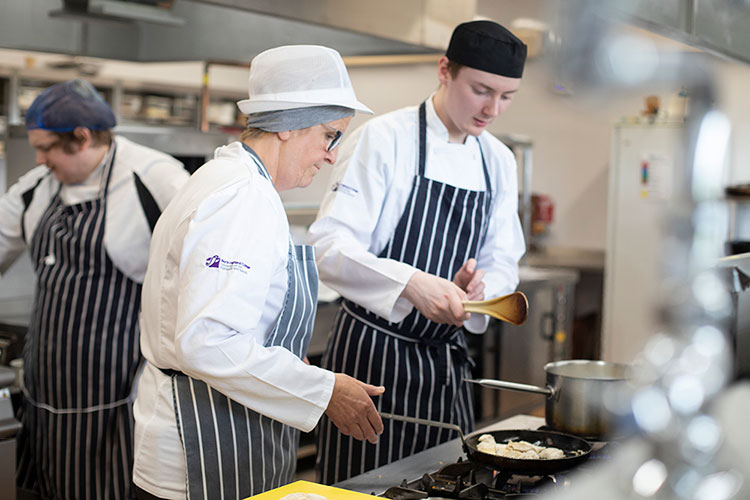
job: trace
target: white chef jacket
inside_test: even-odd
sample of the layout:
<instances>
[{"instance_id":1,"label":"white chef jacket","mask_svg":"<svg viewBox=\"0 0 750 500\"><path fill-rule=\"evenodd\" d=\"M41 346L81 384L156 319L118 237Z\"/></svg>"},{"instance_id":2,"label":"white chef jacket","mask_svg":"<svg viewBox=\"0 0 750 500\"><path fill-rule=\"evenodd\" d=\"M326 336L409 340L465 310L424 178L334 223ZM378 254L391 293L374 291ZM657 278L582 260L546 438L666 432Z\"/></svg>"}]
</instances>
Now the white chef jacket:
<instances>
[{"instance_id":1,"label":"white chef jacket","mask_svg":"<svg viewBox=\"0 0 750 500\"><path fill-rule=\"evenodd\" d=\"M180 162L168 155L135 143L123 137L115 137L116 151L106 204L104 246L115 267L135 282L142 283L146 269L151 230L139 198L133 174L137 174L153 197L160 209L164 209L177 190L185 183L189 175ZM96 198L103 186L105 169L112 153L111 147L108 154L83 183L62 185L44 165L37 166L21 177L0 200L0 272L5 272L30 242L42 216L59 190L63 205L73 205ZM33 190L33 197L24 215L23 194Z\"/></svg>"},{"instance_id":2,"label":"white chef jacket","mask_svg":"<svg viewBox=\"0 0 750 500\"><path fill-rule=\"evenodd\" d=\"M320 279L344 297L393 322L401 322L411 311L414 305L399 295L417 268L394 260L377 257L391 238L406 206L418 168L419 129L417 107L412 106L373 118L357 129L342 145L338 160L333 170L329 189L322 202L317 219L310 228L307 241L315 246ZM492 211L486 239L477 256L478 268L485 270L485 297L489 298L513 292L518 284L518 262L526 249L517 210L517 168L515 158L509 148L486 131L479 136L492 187ZM468 190L486 190L478 140L470 135L463 144L450 143L448 130L436 114L431 96L426 102L426 154L425 177ZM475 314L463 324L470 332L479 333L486 331L488 316Z\"/></svg>"},{"instance_id":3,"label":"white chef jacket","mask_svg":"<svg viewBox=\"0 0 750 500\"><path fill-rule=\"evenodd\" d=\"M281 200L273 184L258 172L259 161L236 142L216 150L215 158L197 170L161 217L154 232L142 298L141 331L141 349L148 362L139 383L135 408L135 484L155 495L165 498L184 498L186 494L186 463L176 424L171 379L156 367L174 369L205 382L235 401L259 413L304 431L311 431L327 408L334 385L334 373L305 363L288 350L279 346L264 347L265 340L279 317L288 287L289 226ZM208 260L219 257L220 268L208 268Z\"/></svg>"}]
</instances>

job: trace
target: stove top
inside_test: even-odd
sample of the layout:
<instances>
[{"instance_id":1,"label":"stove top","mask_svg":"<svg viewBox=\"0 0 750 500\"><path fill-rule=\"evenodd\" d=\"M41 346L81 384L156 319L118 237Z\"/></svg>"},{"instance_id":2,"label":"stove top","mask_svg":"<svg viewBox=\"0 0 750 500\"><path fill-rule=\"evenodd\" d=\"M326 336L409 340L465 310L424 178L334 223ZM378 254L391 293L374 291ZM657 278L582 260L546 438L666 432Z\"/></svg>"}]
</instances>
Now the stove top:
<instances>
[{"instance_id":1,"label":"stove top","mask_svg":"<svg viewBox=\"0 0 750 500\"><path fill-rule=\"evenodd\" d=\"M599 461L608 460L613 449L617 444L613 442L595 443L588 461L573 469L550 475L531 476L515 474L491 469L459 458L456 462L444 466L435 472L424 474L422 478L410 482L403 480L401 484L387 489L380 497L398 500L425 499L455 499L488 500L515 498L529 498L538 496L542 492L569 486L574 472L589 470Z\"/></svg>"}]
</instances>

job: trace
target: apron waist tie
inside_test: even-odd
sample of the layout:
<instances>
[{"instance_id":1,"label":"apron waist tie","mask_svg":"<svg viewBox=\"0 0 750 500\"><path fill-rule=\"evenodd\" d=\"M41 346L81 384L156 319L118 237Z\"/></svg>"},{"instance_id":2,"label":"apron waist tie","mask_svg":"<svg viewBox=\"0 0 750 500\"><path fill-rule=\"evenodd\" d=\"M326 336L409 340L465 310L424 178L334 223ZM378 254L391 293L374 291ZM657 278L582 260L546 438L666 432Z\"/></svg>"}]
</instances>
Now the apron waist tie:
<instances>
[{"instance_id":1,"label":"apron waist tie","mask_svg":"<svg viewBox=\"0 0 750 500\"><path fill-rule=\"evenodd\" d=\"M182 375L188 376L183 373L183 372L176 370L171 369L167 369L156 367L159 370L166 375L170 377Z\"/></svg>"},{"instance_id":2,"label":"apron waist tie","mask_svg":"<svg viewBox=\"0 0 750 500\"><path fill-rule=\"evenodd\" d=\"M39 402L32 398L25 387L23 391L25 399L33 406L53 414L63 415L74 414L86 414L100 411L113 409L124 405L133 403L135 396L135 391L133 391L125 398L109 403L80 408L56 408L45 403Z\"/></svg>"},{"instance_id":3,"label":"apron waist tie","mask_svg":"<svg viewBox=\"0 0 750 500\"><path fill-rule=\"evenodd\" d=\"M398 333L392 331L367 319L354 311L347 300L343 300L341 304L345 312L353 317L358 321L374 329L379 332L397 339L415 344L423 345L428 348L435 349L444 348L446 381L446 384L449 383L451 372L451 361L454 355L458 364L467 364L472 368L476 365L471 358L465 345L458 342L460 335L461 329L455 330L450 336L438 339L431 338L427 339L411 337Z\"/></svg>"}]
</instances>

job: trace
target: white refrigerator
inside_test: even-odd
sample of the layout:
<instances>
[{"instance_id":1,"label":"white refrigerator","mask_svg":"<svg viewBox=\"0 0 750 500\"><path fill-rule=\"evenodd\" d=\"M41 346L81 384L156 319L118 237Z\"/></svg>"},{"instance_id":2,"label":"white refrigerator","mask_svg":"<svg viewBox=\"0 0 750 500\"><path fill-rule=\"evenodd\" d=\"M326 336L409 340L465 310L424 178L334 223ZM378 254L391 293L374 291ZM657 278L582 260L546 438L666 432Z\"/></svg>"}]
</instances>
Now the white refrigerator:
<instances>
[{"instance_id":1,"label":"white refrigerator","mask_svg":"<svg viewBox=\"0 0 750 500\"><path fill-rule=\"evenodd\" d=\"M665 258L665 212L684 176L683 123L637 124L622 123L615 126L612 138L608 196L607 233L602 336L602 360L629 363L641 350L647 339L658 330L655 305L659 302L663 275L661 259Z\"/></svg>"}]
</instances>

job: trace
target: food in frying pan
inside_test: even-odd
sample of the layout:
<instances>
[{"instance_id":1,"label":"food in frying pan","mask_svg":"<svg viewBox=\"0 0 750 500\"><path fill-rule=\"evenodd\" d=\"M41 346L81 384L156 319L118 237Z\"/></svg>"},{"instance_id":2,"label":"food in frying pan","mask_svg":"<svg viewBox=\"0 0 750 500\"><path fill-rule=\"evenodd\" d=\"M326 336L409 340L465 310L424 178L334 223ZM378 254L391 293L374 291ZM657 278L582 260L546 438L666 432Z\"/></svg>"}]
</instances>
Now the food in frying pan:
<instances>
[{"instance_id":1,"label":"food in frying pan","mask_svg":"<svg viewBox=\"0 0 750 500\"><path fill-rule=\"evenodd\" d=\"M481 452L513 459L560 459L565 458L564 452L558 448L535 445L526 441L510 441L506 443L496 443L493 436L489 434L484 434L479 437L478 441L477 450Z\"/></svg>"}]
</instances>

